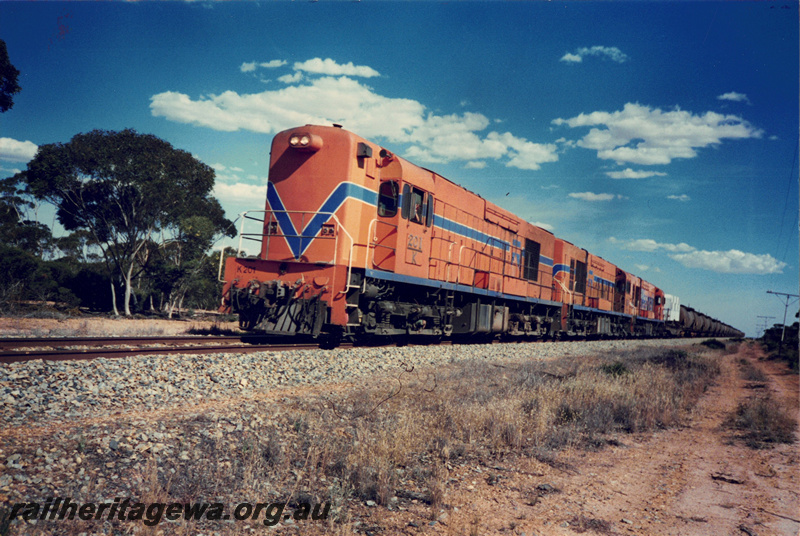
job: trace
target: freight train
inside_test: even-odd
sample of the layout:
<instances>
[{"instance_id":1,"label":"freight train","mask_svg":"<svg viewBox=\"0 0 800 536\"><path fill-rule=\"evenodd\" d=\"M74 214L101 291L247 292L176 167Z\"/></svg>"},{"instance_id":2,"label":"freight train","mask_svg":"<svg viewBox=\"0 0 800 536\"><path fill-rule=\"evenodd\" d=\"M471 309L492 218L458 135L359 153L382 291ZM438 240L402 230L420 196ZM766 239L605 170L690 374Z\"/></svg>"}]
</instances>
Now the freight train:
<instances>
[{"instance_id":1,"label":"freight train","mask_svg":"<svg viewBox=\"0 0 800 536\"><path fill-rule=\"evenodd\" d=\"M272 141L265 210L243 213L238 255L225 259L222 311L238 314L241 329L265 334L315 337L326 347L344 340L367 340L372 338L485 340L500 337L529 338L683 336L691 335L742 336L741 332L686 307L654 285L600 257L518 217L462 187L338 126L304 126L279 132ZM260 250L257 255L244 254L243 241L254 241Z\"/></svg>"}]
</instances>

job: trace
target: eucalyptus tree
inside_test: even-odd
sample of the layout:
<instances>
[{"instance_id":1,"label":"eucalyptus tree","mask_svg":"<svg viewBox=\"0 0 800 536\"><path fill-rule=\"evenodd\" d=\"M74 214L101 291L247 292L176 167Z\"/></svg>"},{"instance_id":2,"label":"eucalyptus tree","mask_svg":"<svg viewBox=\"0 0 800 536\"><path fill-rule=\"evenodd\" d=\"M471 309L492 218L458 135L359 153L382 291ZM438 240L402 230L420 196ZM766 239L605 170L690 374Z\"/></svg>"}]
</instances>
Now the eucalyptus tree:
<instances>
[{"instance_id":1,"label":"eucalyptus tree","mask_svg":"<svg viewBox=\"0 0 800 536\"><path fill-rule=\"evenodd\" d=\"M213 169L182 150L155 136L128 129L121 131L96 130L74 136L69 142L42 145L22 173L31 194L54 205L59 222L68 230L84 229L91 234L93 244L100 248L108 266L124 283L124 314L131 315L130 304L134 280L145 267L152 246L171 242L184 234L183 225L195 215L207 220L213 229L212 234L231 233L232 225L225 217L221 206L211 194L215 178Z\"/></svg>"},{"instance_id":2,"label":"eucalyptus tree","mask_svg":"<svg viewBox=\"0 0 800 536\"><path fill-rule=\"evenodd\" d=\"M13 96L21 90L18 82L19 72L10 61L5 41L0 40L0 113L5 112L13 107Z\"/></svg>"}]
</instances>

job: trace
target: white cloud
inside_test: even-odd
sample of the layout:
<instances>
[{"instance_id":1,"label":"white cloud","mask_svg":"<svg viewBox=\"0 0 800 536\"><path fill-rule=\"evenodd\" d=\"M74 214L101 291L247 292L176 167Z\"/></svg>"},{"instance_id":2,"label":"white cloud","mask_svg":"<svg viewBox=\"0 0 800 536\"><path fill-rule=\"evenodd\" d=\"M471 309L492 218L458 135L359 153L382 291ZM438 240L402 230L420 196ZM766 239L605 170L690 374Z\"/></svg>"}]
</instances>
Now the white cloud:
<instances>
[{"instance_id":1,"label":"white cloud","mask_svg":"<svg viewBox=\"0 0 800 536\"><path fill-rule=\"evenodd\" d=\"M8 168L0 166L0 173L4 173L8 175L5 176L11 176L16 175L16 174L21 172L22 170L18 168Z\"/></svg>"},{"instance_id":2,"label":"white cloud","mask_svg":"<svg viewBox=\"0 0 800 536\"><path fill-rule=\"evenodd\" d=\"M226 166L220 163L215 163L209 165L215 172L215 177L218 182L220 181L232 184L238 183L243 180L239 174L245 172L242 168L231 166ZM251 175L247 179L258 182L266 182L255 176Z\"/></svg>"},{"instance_id":3,"label":"white cloud","mask_svg":"<svg viewBox=\"0 0 800 536\"><path fill-rule=\"evenodd\" d=\"M569 193L568 196L574 198L586 201L596 202L599 201L609 201L621 197L613 194L603 193L598 194L590 192L581 192L579 193Z\"/></svg>"},{"instance_id":4,"label":"white cloud","mask_svg":"<svg viewBox=\"0 0 800 536\"><path fill-rule=\"evenodd\" d=\"M466 163L464 167L466 169L482 169L486 168L487 164L485 161L481 161L480 160L476 161L471 161Z\"/></svg>"},{"instance_id":5,"label":"white cloud","mask_svg":"<svg viewBox=\"0 0 800 536\"><path fill-rule=\"evenodd\" d=\"M240 67L240 71L244 73L249 72L255 71L258 67L270 69L280 67L285 65L288 63L284 60L272 60L268 62L244 62Z\"/></svg>"},{"instance_id":6,"label":"white cloud","mask_svg":"<svg viewBox=\"0 0 800 536\"><path fill-rule=\"evenodd\" d=\"M298 82L304 78L302 72L297 72L293 74L289 74L278 77L279 81L286 84L290 84Z\"/></svg>"},{"instance_id":7,"label":"white cloud","mask_svg":"<svg viewBox=\"0 0 800 536\"><path fill-rule=\"evenodd\" d=\"M10 138L1 137L0 140L0 160L5 160L17 162L28 162L34 157L38 149L37 145L29 141L20 141Z\"/></svg>"},{"instance_id":8,"label":"white cloud","mask_svg":"<svg viewBox=\"0 0 800 536\"><path fill-rule=\"evenodd\" d=\"M680 194L682 195L671 195L667 196L668 199L681 201L682 202L686 202L690 200L691 199L688 195L684 194Z\"/></svg>"},{"instance_id":9,"label":"white cloud","mask_svg":"<svg viewBox=\"0 0 800 536\"><path fill-rule=\"evenodd\" d=\"M609 59L615 62L620 63L626 62L629 57L616 47L594 46L590 48L584 47L577 50L575 54L567 53L559 60L561 61L571 63L581 63L586 56L598 56Z\"/></svg>"},{"instance_id":10,"label":"white cloud","mask_svg":"<svg viewBox=\"0 0 800 536\"><path fill-rule=\"evenodd\" d=\"M711 251L699 250L685 243L672 244L668 243L659 243L652 239L620 240L610 236L609 241L627 250L647 252L655 252L661 250L668 252L669 257L687 267L703 269L723 273L752 274L764 274L781 273L787 264L778 260L767 254L761 255L743 252L738 250L720 251Z\"/></svg>"},{"instance_id":11,"label":"white cloud","mask_svg":"<svg viewBox=\"0 0 800 536\"><path fill-rule=\"evenodd\" d=\"M302 62L296 62L293 67L295 71L302 71L317 74L336 76L344 75L345 76L353 76L370 78L380 76L379 72L367 66L355 66L352 62L342 65L329 58L325 59L315 58Z\"/></svg>"},{"instance_id":12,"label":"white cloud","mask_svg":"<svg viewBox=\"0 0 800 536\"><path fill-rule=\"evenodd\" d=\"M666 243L659 243L652 239L639 239L624 241L620 241L612 236L609 240L613 243L618 243L624 249L635 251L653 252L659 250L663 250L676 253L679 252L690 252L695 251L695 248L685 243L674 244Z\"/></svg>"},{"instance_id":13,"label":"white cloud","mask_svg":"<svg viewBox=\"0 0 800 536\"><path fill-rule=\"evenodd\" d=\"M583 61L583 60L582 56L574 54L568 53L567 53L559 60L561 61L575 63L579 63Z\"/></svg>"},{"instance_id":14,"label":"white cloud","mask_svg":"<svg viewBox=\"0 0 800 536\"><path fill-rule=\"evenodd\" d=\"M668 173L651 171L636 171L630 168L620 171L606 172L606 175L613 179L639 179L648 178L654 176L667 176Z\"/></svg>"},{"instance_id":15,"label":"white cloud","mask_svg":"<svg viewBox=\"0 0 800 536\"><path fill-rule=\"evenodd\" d=\"M276 68L283 66L287 64L287 61L283 60L272 60L268 62L259 63L260 67L269 69Z\"/></svg>"},{"instance_id":16,"label":"white cloud","mask_svg":"<svg viewBox=\"0 0 800 536\"><path fill-rule=\"evenodd\" d=\"M700 250L687 253L670 255L670 257L688 268L699 268L722 273L751 274L765 274L782 273L783 268L788 264L779 261L768 254L761 255L743 252L738 250L720 251L707 251Z\"/></svg>"},{"instance_id":17,"label":"white cloud","mask_svg":"<svg viewBox=\"0 0 800 536\"><path fill-rule=\"evenodd\" d=\"M256 185L244 183L236 183L230 184L216 181L214 189L214 194L224 205L226 201L231 203L242 202L247 202L252 203L253 199L261 200L266 199L266 185Z\"/></svg>"},{"instance_id":18,"label":"white cloud","mask_svg":"<svg viewBox=\"0 0 800 536\"><path fill-rule=\"evenodd\" d=\"M370 139L381 138L390 142L409 144L404 156L424 163L468 162L469 167L477 168L484 159L501 160L506 166L532 170L539 169L541 163L558 161L557 145L535 143L509 133L485 132L492 122L481 114L468 112L448 115L435 115L419 102L410 99L385 97L349 76L323 76L312 78L300 84L253 94L241 94L231 91L194 99L183 93L168 91L151 96L151 112L154 116L222 131L246 130L268 134L301 124L343 124L350 130ZM306 68L330 66L327 59L301 63ZM348 70L363 68L336 65L331 60L333 67L344 67Z\"/></svg>"},{"instance_id":19,"label":"white cloud","mask_svg":"<svg viewBox=\"0 0 800 536\"><path fill-rule=\"evenodd\" d=\"M572 128L601 126L605 128L593 128L576 144L581 147L597 151L598 158L617 161L620 165L625 162L643 165L668 164L675 158L693 158L697 156L696 149L718 144L724 139L760 138L763 133L738 116L719 114L711 111L698 115L678 109L666 112L638 104L626 103L622 111L610 112L594 112L567 119L558 118L552 122L556 125L566 125Z\"/></svg>"},{"instance_id":20,"label":"white cloud","mask_svg":"<svg viewBox=\"0 0 800 536\"><path fill-rule=\"evenodd\" d=\"M536 221L538 222L528 222L535 226L545 229L551 232L555 231L554 230L554 226L553 225Z\"/></svg>"},{"instance_id":21,"label":"white cloud","mask_svg":"<svg viewBox=\"0 0 800 536\"><path fill-rule=\"evenodd\" d=\"M480 114L466 112L460 115L456 114L440 116L429 113L417 118L409 118L413 121L405 136L416 144L408 153L409 158L435 162L446 162L452 160L467 160L472 161L484 158L497 159L507 154L509 150L508 144L497 139L500 135L495 132L490 133L483 139L477 133L487 128L490 122L486 117Z\"/></svg>"},{"instance_id":22,"label":"white cloud","mask_svg":"<svg viewBox=\"0 0 800 536\"><path fill-rule=\"evenodd\" d=\"M540 164L548 162L554 162L558 160L557 150L557 146L553 144L541 144L530 142L522 138L519 138L507 132L502 135L492 131L486 138L501 143L506 146L509 153L510 159L506 165L509 167L515 167L520 169L535 170L540 169Z\"/></svg>"},{"instance_id":23,"label":"white cloud","mask_svg":"<svg viewBox=\"0 0 800 536\"><path fill-rule=\"evenodd\" d=\"M644 272L648 272L661 273L661 269L659 267L655 266L645 265L639 264L635 264L635 265L639 271Z\"/></svg>"},{"instance_id":24,"label":"white cloud","mask_svg":"<svg viewBox=\"0 0 800 536\"><path fill-rule=\"evenodd\" d=\"M718 96L717 99L720 100L724 100L736 102L743 102L750 103L749 99L746 94L739 93L735 92L729 92Z\"/></svg>"}]
</instances>

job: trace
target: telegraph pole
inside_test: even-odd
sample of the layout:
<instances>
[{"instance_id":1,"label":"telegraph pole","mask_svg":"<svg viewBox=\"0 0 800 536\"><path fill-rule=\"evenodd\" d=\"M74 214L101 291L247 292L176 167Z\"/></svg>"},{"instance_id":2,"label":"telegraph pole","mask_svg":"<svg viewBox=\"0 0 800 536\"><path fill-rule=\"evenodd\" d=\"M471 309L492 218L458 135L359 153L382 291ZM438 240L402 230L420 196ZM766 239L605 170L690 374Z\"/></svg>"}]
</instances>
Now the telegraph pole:
<instances>
[{"instance_id":1,"label":"telegraph pole","mask_svg":"<svg viewBox=\"0 0 800 536\"><path fill-rule=\"evenodd\" d=\"M764 316L760 315L756 317L758 318L763 319L763 325L759 324L758 328L762 330L762 336L766 330L768 324L768 320L770 319L774 319L776 317L772 316Z\"/></svg>"},{"instance_id":2,"label":"telegraph pole","mask_svg":"<svg viewBox=\"0 0 800 536\"><path fill-rule=\"evenodd\" d=\"M781 339L779 345L779 357L781 357L782 348L782 344L784 339L786 324L786 317L789 305L798 300L791 300L791 298L800 298L800 295L791 294L779 292L774 292L768 289L767 293L779 296L779 299L783 302L785 302L785 310L783 322L783 327Z\"/></svg>"}]
</instances>

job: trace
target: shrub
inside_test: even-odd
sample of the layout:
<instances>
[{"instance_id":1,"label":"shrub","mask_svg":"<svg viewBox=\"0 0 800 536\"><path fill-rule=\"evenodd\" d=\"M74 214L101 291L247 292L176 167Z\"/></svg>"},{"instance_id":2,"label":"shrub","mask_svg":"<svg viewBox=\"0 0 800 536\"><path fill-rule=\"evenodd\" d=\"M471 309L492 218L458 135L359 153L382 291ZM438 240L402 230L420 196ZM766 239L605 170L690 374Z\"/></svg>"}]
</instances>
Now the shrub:
<instances>
[{"instance_id":1,"label":"shrub","mask_svg":"<svg viewBox=\"0 0 800 536\"><path fill-rule=\"evenodd\" d=\"M625 365L625 364L620 361L618 361L611 364L606 364L601 366L601 370L607 374L614 376L621 376L630 372Z\"/></svg>"},{"instance_id":2,"label":"shrub","mask_svg":"<svg viewBox=\"0 0 800 536\"><path fill-rule=\"evenodd\" d=\"M735 411L725 421L726 426L742 432L741 437L749 447L757 449L765 448L775 443L792 443L796 441L794 434L797 427L796 421L776 402L768 396L754 398L740 403Z\"/></svg>"},{"instance_id":3,"label":"shrub","mask_svg":"<svg viewBox=\"0 0 800 536\"><path fill-rule=\"evenodd\" d=\"M710 349L719 350L726 348L726 344L716 339L709 339L699 343L703 345Z\"/></svg>"}]
</instances>

